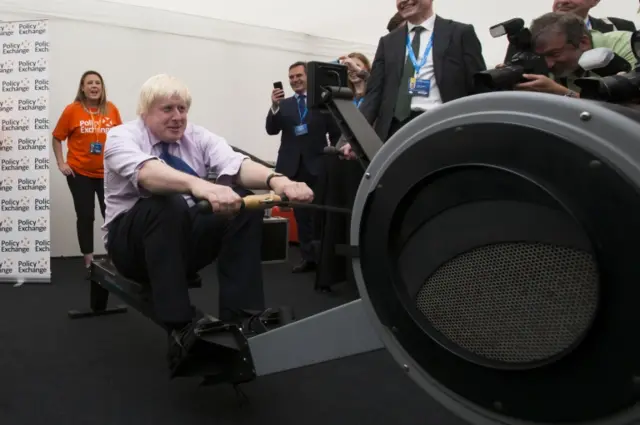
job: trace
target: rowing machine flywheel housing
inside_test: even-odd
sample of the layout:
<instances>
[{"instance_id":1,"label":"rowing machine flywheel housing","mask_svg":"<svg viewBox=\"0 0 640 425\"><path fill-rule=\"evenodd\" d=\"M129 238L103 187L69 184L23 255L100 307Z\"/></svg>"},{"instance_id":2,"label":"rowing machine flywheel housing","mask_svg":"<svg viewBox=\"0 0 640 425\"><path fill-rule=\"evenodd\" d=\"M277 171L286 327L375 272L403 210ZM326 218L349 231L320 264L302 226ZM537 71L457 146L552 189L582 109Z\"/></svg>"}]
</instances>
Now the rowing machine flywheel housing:
<instances>
[{"instance_id":1,"label":"rowing machine flywheel housing","mask_svg":"<svg viewBox=\"0 0 640 425\"><path fill-rule=\"evenodd\" d=\"M412 121L389 140L371 162L357 194L352 218L351 239L359 254L352 262L362 299L387 349L413 380L432 397L471 423L609 423L630 424L640 417L635 407L640 395L640 345L637 341L640 313L640 114L622 107L535 93L508 92L475 96L451 102Z\"/></svg>"}]
</instances>

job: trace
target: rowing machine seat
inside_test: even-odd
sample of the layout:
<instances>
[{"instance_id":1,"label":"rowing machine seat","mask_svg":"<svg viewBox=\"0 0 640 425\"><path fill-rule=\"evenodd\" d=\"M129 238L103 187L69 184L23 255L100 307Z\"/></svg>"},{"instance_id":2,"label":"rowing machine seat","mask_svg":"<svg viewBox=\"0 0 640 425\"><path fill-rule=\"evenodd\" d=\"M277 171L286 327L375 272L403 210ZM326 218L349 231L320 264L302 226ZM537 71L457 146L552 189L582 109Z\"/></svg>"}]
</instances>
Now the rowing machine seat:
<instances>
[{"instance_id":1,"label":"rowing machine seat","mask_svg":"<svg viewBox=\"0 0 640 425\"><path fill-rule=\"evenodd\" d=\"M92 267L100 267L104 273L109 275L112 279L117 279L117 284L125 291L137 294L150 293L150 285L148 282L136 281L125 277L119 273L109 258L93 261ZM196 274L188 278L188 288L200 288L202 285L202 281L199 274Z\"/></svg>"},{"instance_id":2,"label":"rowing machine seat","mask_svg":"<svg viewBox=\"0 0 640 425\"><path fill-rule=\"evenodd\" d=\"M149 282L140 282L127 278L120 274L109 258L92 261L90 272L90 308L86 310L71 310L67 312L71 319L123 313L127 312L127 307L122 305L107 308L110 293L114 294L128 305L134 308L157 323L150 300L151 288ZM200 288L202 284L201 277L196 273L188 279L188 288Z\"/></svg>"}]
</instances>

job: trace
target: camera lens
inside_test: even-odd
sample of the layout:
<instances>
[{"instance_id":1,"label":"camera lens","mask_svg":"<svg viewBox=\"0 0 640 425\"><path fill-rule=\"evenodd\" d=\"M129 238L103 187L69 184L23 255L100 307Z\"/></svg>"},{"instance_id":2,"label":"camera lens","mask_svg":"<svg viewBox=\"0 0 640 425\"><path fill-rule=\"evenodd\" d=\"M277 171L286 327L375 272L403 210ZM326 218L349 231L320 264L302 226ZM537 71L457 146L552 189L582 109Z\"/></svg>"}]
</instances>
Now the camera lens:
<instances>
[{"instance_id":1,"label":"camera lens","mask_svg":"<svg viewBox=\"0 0 640 425\"><path fill-rule=\"evenodd\" d=\"M474 75L474 85L478 91L485 91L508 90L512 89L514 85L518 84L521 80L524 73L524 68L519 65L510 65L481 72Z\"/></svg>"}]
</instances>

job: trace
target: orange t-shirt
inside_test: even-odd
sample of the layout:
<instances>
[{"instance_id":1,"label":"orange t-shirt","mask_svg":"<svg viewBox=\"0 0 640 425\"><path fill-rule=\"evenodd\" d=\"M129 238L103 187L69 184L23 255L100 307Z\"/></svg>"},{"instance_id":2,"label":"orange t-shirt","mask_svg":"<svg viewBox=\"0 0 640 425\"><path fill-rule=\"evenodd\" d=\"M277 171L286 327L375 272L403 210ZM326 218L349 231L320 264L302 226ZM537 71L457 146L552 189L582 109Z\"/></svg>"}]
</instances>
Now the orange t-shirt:
<instances>
[{"instance_id":1,"label":"orange t-shirt","mask_svg":"<svg viewBox=\"0 0 640 425\"><path fill-rule=\"evenodd\" d=\"M107 102L106 115L101 115L97 109L86 110L80 102L74 102L66 107L61 115L53 132L53 137L61 141L67 140L68 152L66 162L75 173L94 178L104 178L103 158L104 146L106 141L107 133L111 128L123 124L118 110L111 102ZM101 148L98 153L92 153L92 143L101 143Z\"/></svg>"}]
</instances>

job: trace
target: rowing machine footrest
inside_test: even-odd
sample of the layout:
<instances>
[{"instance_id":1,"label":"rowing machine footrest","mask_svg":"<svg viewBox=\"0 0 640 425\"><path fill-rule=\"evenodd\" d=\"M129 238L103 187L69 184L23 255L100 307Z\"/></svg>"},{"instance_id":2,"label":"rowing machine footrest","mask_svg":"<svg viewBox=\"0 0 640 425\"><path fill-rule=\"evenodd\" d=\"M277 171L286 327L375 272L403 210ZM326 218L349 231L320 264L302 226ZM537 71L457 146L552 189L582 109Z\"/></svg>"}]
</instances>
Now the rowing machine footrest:
<instances>
[{"instance_id":1,"label":"rowing machine footrest","mask_svg":"<svg viewBox=\"0 0 640 425\"><path fill-rule=\"evenodd\" d=\"M242 323L242 327L246 335L250 336L263 333L280 326L290 323L295 320L293 309L290 305L277 308L269 308L263 311L251 310L244 309L240 311Z\"/></svg>"},{"instance_id":2,"label":"rowing machine footrest","mask_svg":"<svg viewBox=\"0 0 640 425\"><path fill-rule=\"evenodd\" d=\"M184 377L202 377L204 380L202 385L211 385L223 383L239 384L249 382L255 379L255 373L252 359L247 340L245 336L237 325L223 322L212 318L199 321L192 333L188 334L182 342L183 347L178 358L174 360L171 370L171 378Z\"/></svg>"}]
</instances>

